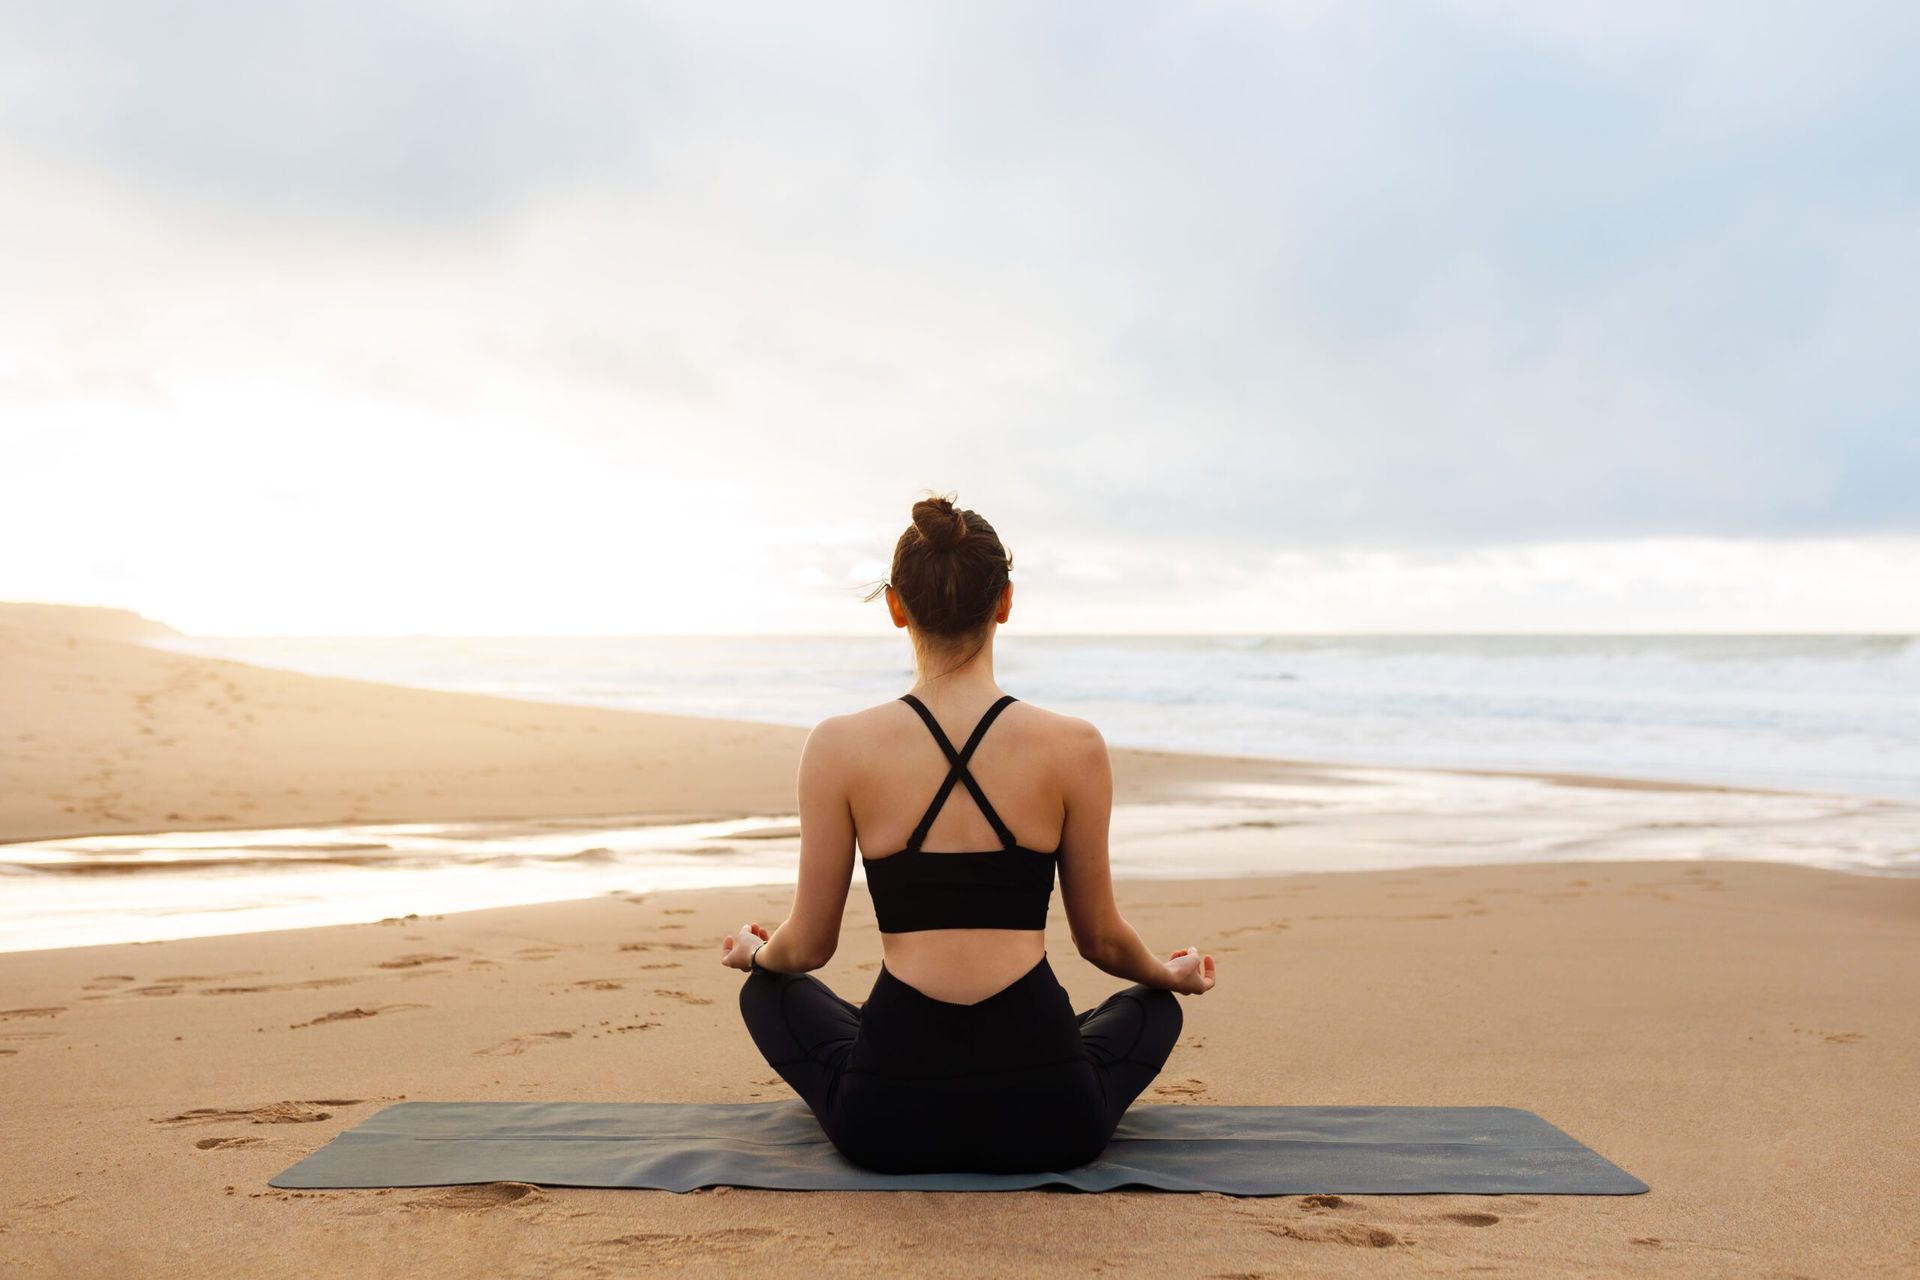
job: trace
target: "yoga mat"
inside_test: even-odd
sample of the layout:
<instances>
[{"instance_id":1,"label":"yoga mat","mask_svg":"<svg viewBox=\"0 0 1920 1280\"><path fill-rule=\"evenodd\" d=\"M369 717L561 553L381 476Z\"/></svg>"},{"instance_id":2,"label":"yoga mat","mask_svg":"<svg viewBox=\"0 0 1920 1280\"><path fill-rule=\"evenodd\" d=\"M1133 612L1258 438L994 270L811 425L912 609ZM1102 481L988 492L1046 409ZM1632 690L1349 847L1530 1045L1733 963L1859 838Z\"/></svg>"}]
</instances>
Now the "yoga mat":
<instances>
[{"instance_id":1,"label":"yoga mat","mask_svg":"<svg viewBox=\"0 0 1920 1280\"><path fill-rule=\"evenodd\" d=\"M384 1109L271 1180L272 1187L305 1189L436 1186L509 1181L555 1186L689 1190L721 1185L791 1190L1012 1190L1059 1185L1092 1192L1127 1187L1240 1195L1475 1193L1622 1195L1646 1192L1647 1186L1541 1118L1513 1108L1141 1106L1130 1109L1100 1160L1072 1170L1029 1174L942 1173L891 1175L864 1171L837 1153L802 1102L744 1104L614 1103L403 1103Z\"/></svg>"}]
</instances>

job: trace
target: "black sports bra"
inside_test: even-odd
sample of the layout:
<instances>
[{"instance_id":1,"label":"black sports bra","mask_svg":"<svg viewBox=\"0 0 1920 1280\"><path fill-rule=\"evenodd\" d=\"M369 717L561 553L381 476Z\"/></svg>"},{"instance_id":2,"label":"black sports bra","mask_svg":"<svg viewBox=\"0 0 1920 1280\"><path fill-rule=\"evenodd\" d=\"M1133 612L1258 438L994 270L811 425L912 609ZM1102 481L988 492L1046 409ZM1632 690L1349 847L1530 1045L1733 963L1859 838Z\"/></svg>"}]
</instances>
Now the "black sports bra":
<instances>
[{"instance_id":1,"label":"black sports bra","mask_svg":"<svg viewBox=\"0 0 1920 1280\"><path fill-rule=\"evenodd\" d=\"M986 711L963 748L957 752L929 710L912 693L902 697L923 719L951 764L946 777L903 851L877 859L862 858L881 932L894 933L950 928L1045 929L1058 851L1046 853L1021 847L987 800L967 765L991 723L1016 698L1005 695ZM978 852L942 853L924 851L921 846L957 781L964 784L1002 843L1002 849Z\"/></svg>"}]
</instances>

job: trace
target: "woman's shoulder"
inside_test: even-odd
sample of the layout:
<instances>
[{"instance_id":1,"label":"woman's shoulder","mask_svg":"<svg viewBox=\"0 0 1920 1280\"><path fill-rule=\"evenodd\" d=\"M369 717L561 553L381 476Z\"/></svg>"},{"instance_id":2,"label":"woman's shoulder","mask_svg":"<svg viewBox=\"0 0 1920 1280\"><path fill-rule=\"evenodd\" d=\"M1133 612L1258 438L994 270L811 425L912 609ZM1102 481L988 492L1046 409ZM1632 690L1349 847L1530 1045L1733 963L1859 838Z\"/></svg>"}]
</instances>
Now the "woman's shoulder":
<instances>
[{"instance_id":1,"label":"woman's shoulder","mask_svg":"<svg viewBox=\"0 0 1920 1280\"><path fill-rule=\"evenodd\" d=\"M1044 747L1034 753L1048 759L1053 777L1057 779L1081 778L1104 775L1111 766L1106 741L1097 726L1088 719L1035 707L1034 711L1043 717Z\"/></svg>"},{"instance_id":2,"label":"woman's shoulder","mask_svg":"<svg viewBox=\"0 0 1920 1280\"><path fill-rule=\"evenodd\" d=\"M1090 720L1045 708L1037 704L1022 700L1011 705L1005 714L1009 716L1019 712L1019 724L1023 731L1044 737L1049 741L1068 748L1104 745L1104 740L1098 729Z\"/></svg>"},{"instance_id":3,"label":"woman's shoulder","mask_svg":"<svg viewBox=\"0 0 1920 1280\"><path fill-rule=\"evenodd\" d=\"M992 731L995 736L1035 737L1070 745L1103 743L1103 739L1097 727L1088 719L1054 711L1023 699L1011 703L997 719ZM872 706L827 717L818 722L812 731L816 737L829 741L883 734L925 732L916 716L901 714L907 709L903 700L894 699Z\"/></svg>"},{"instance_id":4,"label":"woman's shoulder","mask_svg":"<svg viewBox=\"0 0 1920 1280\"><path fill-rule=\"evenodd\" d=\"M817 722L808 736L807 749L812 752L845 750L868 744L898 728L889 722L897 720L896 709L901 705L896 701L829 716Z\"/></svg>"}]
</instances>

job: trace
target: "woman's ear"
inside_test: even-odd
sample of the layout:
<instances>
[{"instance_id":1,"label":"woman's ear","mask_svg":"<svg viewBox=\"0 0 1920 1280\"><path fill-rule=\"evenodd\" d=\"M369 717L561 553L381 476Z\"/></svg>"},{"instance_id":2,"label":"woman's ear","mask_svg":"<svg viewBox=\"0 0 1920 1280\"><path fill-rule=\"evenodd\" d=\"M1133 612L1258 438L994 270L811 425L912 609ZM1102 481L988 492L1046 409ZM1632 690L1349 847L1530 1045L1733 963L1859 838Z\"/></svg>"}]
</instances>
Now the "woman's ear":
<instances>
[{"instance_id":1,"label":"woman's ear","mask_svg":"<svg viewBox=\"0 0 1920 1280\"><path fill-rule=\"evenodd\" d=\"M997 623L1004 623L1008 620L1011 610L1013 595L1013 584L1009 581L1002 590L995 617Z\"/></svg>"},{"instance_id":2,"label":"woman's ear","mask_svg":"<svg viewBox=\"0 0 1920 1280\"><path fill-rule=\"evenodd\" d=\"M892 586L888 584L884 591L884 596L893 625L897 628L905 628L908 624L908 618L898 594Z\"/></svg>"}]
</instances>

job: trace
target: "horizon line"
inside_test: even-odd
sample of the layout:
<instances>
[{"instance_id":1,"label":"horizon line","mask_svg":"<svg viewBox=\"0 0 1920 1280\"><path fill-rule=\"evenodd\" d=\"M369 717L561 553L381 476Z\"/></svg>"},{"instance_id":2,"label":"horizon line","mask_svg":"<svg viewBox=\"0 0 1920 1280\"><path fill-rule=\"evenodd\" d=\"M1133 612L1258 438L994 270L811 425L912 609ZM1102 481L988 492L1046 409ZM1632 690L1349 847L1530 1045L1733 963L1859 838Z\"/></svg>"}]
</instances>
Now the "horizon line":
<instances>
[{"instance_id":1,"label":"horizon line","mask_svg":"<svg viewBox=\"0 0 1920 1280\"><path fill-rule=\"evenodd\" d=\"M1357 630L1335 631L1016 631L1016 637L1035 639L1541 639L1631 639L1800 638L1920 639L1920 629L1885 631L1834 630L1620 631L1581 630L1429 631ZM774 639L886 639L886 633L827 631L577 632L440 632L418 631L374 632L191 632L174 630L182 638L215 639L409 640L420 639L555 640L559 639L634 640Z\"/></svg>"}]
</instances>

